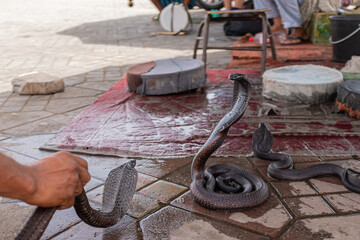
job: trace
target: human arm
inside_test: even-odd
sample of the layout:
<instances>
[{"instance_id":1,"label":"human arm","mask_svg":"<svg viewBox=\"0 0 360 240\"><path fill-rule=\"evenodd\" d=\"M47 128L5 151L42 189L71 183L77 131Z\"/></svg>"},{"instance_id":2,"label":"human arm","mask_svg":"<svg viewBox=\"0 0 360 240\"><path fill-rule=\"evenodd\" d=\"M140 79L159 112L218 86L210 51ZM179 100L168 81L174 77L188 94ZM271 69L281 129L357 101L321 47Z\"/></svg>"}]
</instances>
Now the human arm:
<instances>
[{"instance_id":1,"label":"human arm","mask_svg":"<svg viewBox=\"0 0 360 240\"><path fill-rule=\"evenodd\" d=\"M19 199L29 204L47 207L59 206L59 210L71 207L74 203L75 196L79 195L82 191L82 187L90 180L90 176L88 172L87 163L84 159L67 152L59 152L48 156L30 165L24 165L17 162L13 159L1 153L0 154L0 195L6 197Z\"/></svg>"}]
</instances>

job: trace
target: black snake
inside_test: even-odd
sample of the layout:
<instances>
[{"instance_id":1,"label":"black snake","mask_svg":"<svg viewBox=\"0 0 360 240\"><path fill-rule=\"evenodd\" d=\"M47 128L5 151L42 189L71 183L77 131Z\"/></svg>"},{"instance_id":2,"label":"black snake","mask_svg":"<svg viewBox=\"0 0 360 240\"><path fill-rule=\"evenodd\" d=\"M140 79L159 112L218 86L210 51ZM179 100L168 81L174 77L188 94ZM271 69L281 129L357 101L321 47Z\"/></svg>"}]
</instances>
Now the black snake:
<instances>
[{"instance_id":1,"label":"black snake","mask_svg":"<svg viewBox=\"0 0 360 240\"><path fill-rule=\"evenodd\" d=\"M193 160L191 172L192 176L192 181L190 188L195 201L207 208L223 210L233 210L243 208L252 207L260 204L266 200L269 194L268 188L265 182L260 178L252 174L239 166L232 164L220 164L209 167L205 170L205 164L208 159L221 145L226 137L230 127L242 117L248 104L252 90L251 84L249 82L246 75L237 73L229 74L229 79L234 81L233 99L231 108L225 116L219 122L206 142L196 154Z\"/></svg>"},{"instance_id":2,"label":"black snake","mask_svg":"<svg viewBox=\"0 0 360 240\"><path fill-rule=\"evenodd\" d=\"M103 195L102 208L101 210L94 210L89 204L85 191L75 198L75 202L74 207L78 216L86 223L94 227L105 228L116 224L125 215L135 191L137 180L137 172L135 169L135 161L132 160L110 171L110 172L105 182ZM18 240L30 240L39 239L42 235L53 215L57 209L57 207L47 208L37 207L33 214L15 239Z\"/></svg>"},{"instance_id":3,"label":"black snake","mask_svg":"<svg viewBox=\"0 0 360 240\"><path fill-rule=\"evenodd\" d=\"M262 159L274 161L268 167L268 175L274 179L283 180L293 180L297 181L327 175L331 175L339 177L342 181L345 187L354 192L360 193L360 179L355 176L355 174L360 174L360 172L350 168L344 168L338 165L326 163L324 164L319 164L299 169L293 169L293 162L290 155L283 153L274 153L270 152L273 144L273 136L267 128L265 124L261 123L258 129L253 133L253 151L256 156Z\"/></svg>"}]
</instances>

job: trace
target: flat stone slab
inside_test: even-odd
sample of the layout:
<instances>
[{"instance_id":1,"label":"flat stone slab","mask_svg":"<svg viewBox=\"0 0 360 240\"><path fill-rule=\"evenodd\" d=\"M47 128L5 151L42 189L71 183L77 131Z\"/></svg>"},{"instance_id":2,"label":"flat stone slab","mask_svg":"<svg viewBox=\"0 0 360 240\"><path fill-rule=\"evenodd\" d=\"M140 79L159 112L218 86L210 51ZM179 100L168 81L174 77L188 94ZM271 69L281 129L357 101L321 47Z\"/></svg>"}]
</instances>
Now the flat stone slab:
<instances>
[{"instance_id":1,"label":"flat stone slab","mask_svg":"<svg viewBox=\"0 0 360 240\"><path fill-rule=\"evenodd\" d=\"M64 91L65 86L64 81L60 78L43 73L39 72L33 72L29 73L20 75L12 80L13 92L25 95L38 94L49 94Z\"/></svg>"},{"instance_id":2,"label":"flat stone slab","mask_svg":"<svg viewBox=\"0 0 360 240\"><path fill-rule=\"evenodd\" d=\"M288 66L267 70L263 76L263 90L262 95L270 99L303 104L318 104L324 102L335 100L337 85L343 81L342 73L334 69L322 66L314 65L308 64L310 65L300 65Z\"/></svg>"}]
</instances>

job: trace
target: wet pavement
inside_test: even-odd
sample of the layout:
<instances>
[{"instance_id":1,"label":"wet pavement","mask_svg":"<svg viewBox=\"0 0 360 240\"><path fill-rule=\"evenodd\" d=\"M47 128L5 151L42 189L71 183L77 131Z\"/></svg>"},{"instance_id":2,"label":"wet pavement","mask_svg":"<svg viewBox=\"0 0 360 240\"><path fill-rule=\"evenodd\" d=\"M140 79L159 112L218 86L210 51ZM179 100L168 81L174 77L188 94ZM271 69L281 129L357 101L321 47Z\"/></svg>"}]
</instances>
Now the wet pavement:
<instances>
[{"instance_id":1,"label":"wet pavement","mask_svg":"<svg viewBox=\"0 0 360 240\"><path fill-rule=\"evenodd\" d=\"M152 34L162 30L158 23L149 21L157 12L148 0L136 0L134 8L128 8L127 1L105 0L101 1L83 0L72 2L35 0L27 3L16 0L4 0L0 7L7 10L0 15L0 88L0 150L27 165L51 153L39 148L70 133L69 126L77 126L73 130L74 136L90 134L95 131L103 137L119 141L110 141L103 147L125 147L132 152L121 153L113 151L111 156L79 154L88 161L92 179L86 187L90 201L96 207L100 207L104 180L111 169L131 159L136 158L139 178L136 192L127 215L116 225L107 229L92 228L80 221L73 208L56 212L42 239L356 239L360 232L356 224L360 221L360 195L348 191L336 177L325 177L297 182L279 181L269 178L266 173L268 163L251 155L251 133L260 121L266 122L274 134L274 151L283 151L293 156L296 168L327 162L360 169L359 122L344 115L332 113L332 102L315 106L289 106L261 99L261 79L257 65L231 65L240 68L245 68L253 82L255 90L243 120L232 128L226 143L209 161L209 165L224 162L235 163L262 177L269 186L270 194L268 200L256 208L230 212L221 212L205 209L194 202L189 191L191 158L231 102L231 84L225 82L224 76L234 70L220 71L210 69L225 69L232 59L231 51L210 51L208 57L208 87L203 90L166 97L166 105L160 104L158 98L136 96L126 93L122 79L128 67L138 63L170 57L180 57L191 58L195 32L185 36L164 36ZM65 92L50 95L22 96L11 92L11 79L21 74L38 70L64 79L66 86ZM12 239L22 226L34 207L15 200L0 198L0 239ZM107 115L96 111L99 103L116 104L128 98L137 107L128 109L126 121L118 122L122 117L119 110L114 122L120 131L102 131L92 128L88 131L79 130L93 125L80 124L78 116L90 116L96 113L91 120L106 119ZM224 38L221 24L213 24L211 31L210 42L233 45L236 38ZM137 127L146 127L146 116L163 127L160 136L148 131L140 137L135 135ZM122 138L123 122L132 123L128 128L126 136L134 137L136 141L126 142ZM196 28L203 14L200 9L191 12ZM139 125L132 124L133 117L138 109L148 114L138 115ZM119 94L109 98L107 91L116 84ZM174 145L153 145L159 139L178 144ZM186 142L192 142L192 147L179 149ZM92 141L88 141L81 147L89 147ZM104 149L95 153L104 153Z\"/></svg>"}]
</instances>

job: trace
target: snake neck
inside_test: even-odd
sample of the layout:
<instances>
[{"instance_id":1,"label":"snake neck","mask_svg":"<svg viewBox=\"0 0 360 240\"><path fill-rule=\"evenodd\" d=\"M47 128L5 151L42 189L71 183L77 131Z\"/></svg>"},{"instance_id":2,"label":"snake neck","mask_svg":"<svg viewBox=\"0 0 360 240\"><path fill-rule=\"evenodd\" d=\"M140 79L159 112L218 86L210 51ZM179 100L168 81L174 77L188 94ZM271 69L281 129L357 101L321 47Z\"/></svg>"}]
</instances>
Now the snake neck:
<instances>
[{"instance_id":1,"label":"snake neck","mask_svg":"<svg viewBox=\"0 0 360 240\"><path fill-rule=\"evenodd\" d=\"M215 128L210 136L204 145L200 149L196 154L193 160L191 172L192 176L192 180L204 179L204 174L205 164L208 159L222 144L226 137L230 127L240 119L244 113L249 101L252 90L251 84L245 79L240 80L235 79L234 82L233 98L231 107L227 114L223 117Z\"/></svg>"}]
</instances>

